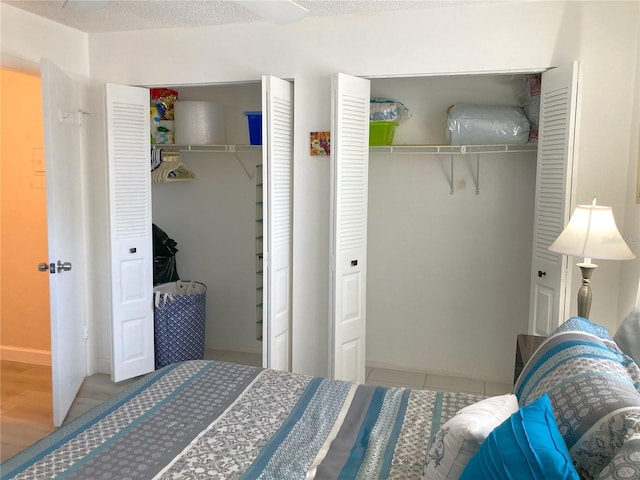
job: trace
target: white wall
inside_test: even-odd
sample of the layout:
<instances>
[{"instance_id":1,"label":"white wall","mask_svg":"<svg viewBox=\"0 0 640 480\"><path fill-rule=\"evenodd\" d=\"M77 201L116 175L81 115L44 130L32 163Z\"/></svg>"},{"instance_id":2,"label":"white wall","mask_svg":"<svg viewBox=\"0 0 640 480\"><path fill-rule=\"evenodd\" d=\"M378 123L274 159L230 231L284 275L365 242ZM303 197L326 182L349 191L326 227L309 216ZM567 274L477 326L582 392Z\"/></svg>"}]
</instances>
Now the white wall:
<instances>
[{"instance_id":1,"label":"white wall","mask_svg":"<svg viewBox=\"0 0 640 480\"><path fill-rule=\"evenodd\" d=\"M630 200L628 175L632 167L629 162L638 162L633 150L637 149L638 112L638 90L640 86L637 79L639 16L640 3L623 4L620 11L609 2L598 2L582 8L572 3L567 11L577 24L575 30L567 33L567 43L574 42L581 62L582 94L582 109L579 128L576 202L587 205L595 194L599 204L612 206L617 223L636 255L640 257L640 244L637 239L638 209ZM603 261L595 261L600 266L592 275L593 302L590 319L608 327L612 334L630 310L629 303L620 303L620 295L627 298L637 292L640 270L634 262ZM574 268L572 282L571 311L574 315L577 310L577 291L580 285L580 273ZM626 8L628 17L623 17ZM581 260L573 259L573 263Z\"/></svg>"},{"instance_id":2,"label":"white wall","mask_svg":"<svg viewBox=\"0 0 640 480\"><path fill-rule=\"evenodd\" d=\"M88 34L66 27L46 19L33 15L3 2L0 6L0 58L3 66L32 72L40 74L40 58L47 58L54 62L60 68L68 73L87 77L89 73L89 61Z\"/></svg>"},{"instance_id":3,"label":"white wall","mask_svg":"<svg viewBox=\"0 0 640 480\"><path fill-rule=\"evenodd\" d=\"M255 256L256 164L261 162L261 150L248 153L228 153L182 152L182 162L196 175L195 181L153 184L153 221L178 243L176 258L177 270L182 280L194 280L207 284L206 348L262 353L262 343L256 340L256 267ZM211 101L224 108L225 130L225 142L232 144L249 144L247 119L242 112L261 109L261 92L260 83L242 85L176 88L179 100ZM246 173L240 161L244 164L251 176Z\"/></svg>"},{"instance_id":4,"label":"white wall","mask_svg":"<svg viewBox=\"0 0 640 480\"><path fill-rule=\"evenodd\" d=\"M307 19L293 25L258 24L89 35L90 71L93 80L143 85L224 82L252 80L264 73L295 79L296 144L294 174L294 334L297 340L293 360L295 370L318 374L326 373L328 274L328 165L325 159L308 156L308 132L330 129L329 76L336 70L363 76L409 75L532 69L541 69L579 59L583 68L582 110L581 123L585 130L579 142L578 201L589 201L593 194L613 207L622 231L626 231L625 221L631 214L632 235L638 231L625 179L632 167L630 145L632 111L638 110L628 102L639 86L635 76L639 17L638 2L529 2L514 4L448 6L415 11L325 19ZM84 35L60 26L65 35L44 35L45 43L32 27L34 21L39 28L43 22L2 3L2 52L33 62L41 56L49 56L66 70L83 71L72 61L84 62ZM602 264L594 281L593 318L613 327L619 314L619 265ZM92 188L100 196L90 208L93 218L105 216L103 196L104 140L97 137L89 162L95 171ZM638 270L630 272L620 292L639 279ZM505 350L499 362L512 364L512 353ZM94 90L96 106L102 101L100 89ZM496 364L486 363L484 370L490 375ZM474 351L473 342L455 347ZM67 36L78 37L67 49ZM619 122L603 122L602 118L616 118ZM109 292L99 290L102 301ZM97 267L96 279L104 274ZM484 354L477 350L478 363Z\"/></svg>"},{"instance_id":5,"label":"white wall","mask_svg":"<svg viewBox=\"0 0 640 480\"><path fill-rule=\"evenodd\" d=\"M512 356L515 352L515 337L527 329L535 176L535 153L482 155L480 166L480 195L474 193L475 158L468 156L454 158L456 191L452 196L443 170L449 167L448 159L441 156L370 155L370 179L367 312L367 359L373 365L450 374L506 382L513 376Z\"/></svg>"},{"instance_id":6,"label":"white wall","mask_svg":"<svg viewBox=\"0 0 640 480\"><path fill-rule=\"evenodd\" d=\"M624 237L636 255L635 260L624 262L621 266L618 319L618 325L635 306L640 308L640 198L640 147L640 34L637 39L635 78L635 86L630 104L632 108L632 117L630 137L631 137L627 178L627 190L624 217L617 216L624 225ZM636 27L640 32L640 23Z\"/></svg>"},{"instance_id":7,"label":"white wall","mask_svg":"<svg viewBox=\"0 0 640 480\"><path fill-rule=\"evenodd\" d=\"M280 26L265 24L224 26L218 27L92 35L90 41L92 77L133 84L219 82L248 80L264 73L295 79L296 101L294 191L294 335L296 339L293 360L295 370L319 374L326 373L326 329L328 289L328 161L309 156L307 146L308 131L327 130L330 123L329 75L339 71L365 76L405 75L538 69L579 60L583 66L582 114L581 125L586 129L579 144L578 200L583 201L595 193L616 210L624 211L629 138L629 130L611 122L602 122L603 111L627 126L630 120L628 100L633 88L632 52L639 19L637 2L528 2L521 4L472 5L443 7L416 11L326 19L307 19L297 24ZM608 312L617 312L619 266L602 266L599 270L592 317L610 326L617 324ZM500 358L485 359L484 352L471 341L451 347L472 352L488 378L514 360L506 345ZM170 68L157 56L160 47L163 59L172 59ZM612 177L604 183L601 175L604 168ZM619 47L632 41L630 49Z\"/></svg>"},{"instance_id":8,"label":"white wall","mask_svg":"<svg viewBox=\"0 0 640 480\"><path fill-rule=\"evenodd\" d=\"M527 331L536 169L536 152L453 156L455 194L450 194L450 155L390 154L375 152L370 154L369 185L367 306L367 362L372 365L503 381L514 375L512 362L502 361L506 352L514 351L516 334ZM413 117L396 128L395 136L398 144L444 144L447 108L454 103L479 103L518 104L523 84L520 76L474 76L379 79L372 80L372 96L397 99L410 107ZM477 159L480 168L478 179L479 195L475 194ZM473 344L475 349L457 349L461 345ZM490 373L486 371L486 364L494 365Z\"/></svg>"}]
</instances>

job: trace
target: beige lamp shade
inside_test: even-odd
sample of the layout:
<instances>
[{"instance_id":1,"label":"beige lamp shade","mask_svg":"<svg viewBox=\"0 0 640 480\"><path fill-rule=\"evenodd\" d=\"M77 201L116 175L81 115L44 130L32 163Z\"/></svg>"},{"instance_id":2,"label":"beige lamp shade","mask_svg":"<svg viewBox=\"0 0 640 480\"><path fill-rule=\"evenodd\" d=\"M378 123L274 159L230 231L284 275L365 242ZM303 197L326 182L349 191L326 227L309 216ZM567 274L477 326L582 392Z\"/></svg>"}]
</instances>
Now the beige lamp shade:
<instances>
[{"instance_id":1,"label":"beige lamp shade","mask_svg":"<svg viewBox=\"0 0 640 480\"><path fill-rule=\"evenodd\" d=\"M568 255L585 257L585 262L589 264L590 259L621 260L629 260L636 257L625 242L617 228L611 207L595 205L595 197L592 205L581 205L577 206L568 224L556 240L549 246L549 250L554 252Z\"/></svg>"}]
</instances>

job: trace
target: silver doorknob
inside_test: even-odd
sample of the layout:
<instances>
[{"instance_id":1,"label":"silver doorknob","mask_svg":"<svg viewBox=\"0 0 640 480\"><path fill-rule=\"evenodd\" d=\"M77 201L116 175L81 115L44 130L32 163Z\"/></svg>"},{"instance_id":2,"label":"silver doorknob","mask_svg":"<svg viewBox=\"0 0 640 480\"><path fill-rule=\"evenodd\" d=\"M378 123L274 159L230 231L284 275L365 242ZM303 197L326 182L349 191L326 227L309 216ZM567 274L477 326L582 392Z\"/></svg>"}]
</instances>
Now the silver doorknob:
<instances>
[{"instance_id":1,"label":"silver doorknob","mask_svg":"<svg viewBox=\"0 0 640 480\"><path fill-rule=\"evenodd\" d=\"M63 263L59 260L58 259L57 266L57 272L59 273L62 271L70 271L72 268L72 264L69 262L65 262Z\"/></svg>"}]
</instances>

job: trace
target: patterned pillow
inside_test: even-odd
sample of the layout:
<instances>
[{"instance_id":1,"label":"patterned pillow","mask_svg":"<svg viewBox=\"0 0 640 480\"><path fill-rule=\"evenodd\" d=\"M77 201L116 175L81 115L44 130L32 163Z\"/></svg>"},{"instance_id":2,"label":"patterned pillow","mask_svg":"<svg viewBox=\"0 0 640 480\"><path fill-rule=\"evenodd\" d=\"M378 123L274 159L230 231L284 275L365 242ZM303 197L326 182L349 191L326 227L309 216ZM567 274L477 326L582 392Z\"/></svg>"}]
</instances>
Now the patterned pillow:
<instances>
[{"instance_id":1,"label":"patterned pillow","mask_svg":"<svg viewBox=\"0 0 640 480\"><path fill-rule=\"evenodd\" d=\"M611 340L608 329L598 324L592 322L585 318L581 317L575 316L562 323L553 333L556 333L566 331L583 331L597 336L604 339Z\"/></svg>"},{"instance_id":2,"label":"patterned pillow","mask_svg":"<svg viewBox=\"0 0 640 480\"><path fill-rule=\"evenodd\" d=\"M468 462L476 453L484 440L491 432L495 428L519 409L517 398L512 394L506 394L487 398L461 409L437 431L431 442L424 467L422 480L457 480Z\"/></svg>"},{"instance_id":3,"label":"patterned pillow","mask_svg":"<svg viewBox=\"0 0 640 480\"><path fill-rule=\"evenodd\" d=\"M607 465L597 477L597 480L619 480L640 479L640 435L636 434L629 438L614 457L611 462Z\"/></svg>"},{"instance_id":4,"label":"patterned pillow","mask_svg":"<svg viewBox=\"0 0 640 480\"><path fill-rule=\"evenodd\" d=\"M583 478L593 479L607 466L629 438L640 431L640 370L633 360L621 352L613 340L582 331L558 331L547 338L524 368L514 388L515 393L521 406L527 405L545 393L549 395L558 427L568 447L576 469Z\"/></svg>"}]
</instances>

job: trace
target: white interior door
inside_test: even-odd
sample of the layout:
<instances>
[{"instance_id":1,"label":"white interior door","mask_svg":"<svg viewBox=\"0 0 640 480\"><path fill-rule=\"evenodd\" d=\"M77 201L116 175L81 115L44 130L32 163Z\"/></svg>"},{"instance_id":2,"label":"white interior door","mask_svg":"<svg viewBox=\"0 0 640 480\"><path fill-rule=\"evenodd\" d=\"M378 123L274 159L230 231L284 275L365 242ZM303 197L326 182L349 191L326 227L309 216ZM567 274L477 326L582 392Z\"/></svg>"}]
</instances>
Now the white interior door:
<instances>
[{"instance_id":1,"label":"white interior door","mask_svg":"<svg viewBox=\"0 0 640 480\"><path fill-rule=\"evenodd\" d=\"M82 219L81 136L82 117L79 100L79 85L48 60L43 59L41 63L46 171L47 220L48 228L48 245L50 268L50 287L53 421L55 426L61 425L86 374L85 272L83 262L84 248Z\"/></svg>"},{"instance_id":2,"label":"white interior door","mask_svg":"<svg viewBox=\"0 0 640 480\"><path fill-rule=\"evenodd\" d=\"M330 357L332 378L363 383L365 379L366 346L365 341L366 317L367 213L368 188L370 81L339 73L332 77L331 180L331 297L330 301L331 329L331 348Z\"/></svg>"},{"instance_id":3,"label":"white interior door","mask_svg":"<svg viewBox=\"0 0 640 480\"><path fill-rule=\"evenodd\" d=\"M568 316L570 276L571 270L568 266L568 257L551 252L547 249L566 225L574 202L573 168L577 129L576 124L579 105L578 88L579 64L575 62L569 65L555 68L543 73L542 80L536 186L534 230L530 299L529 334L548 335Z\"/></svg>"},{"instance_id":4,"label":"white interior door","mask_svg":"<svg viewBox=\"0 0 640 480\"><path fill-rule=\"evenodd\" d=\"M263 347L263 366L274 369L287 371L291 370L291 281L292 235L292 185L293 145L292 139L293 123L293 97L291 83L272 76L262 76L263 140L263 192L263 267L263 293L265 340Z\"/></svg>"},{"instance_id":5,"label":"white interior door","mask_svg":"<svg viewBox=\"0 0 640 480\"><path fill-rule=\"evenodd\" d=\"M112 329L112 378L115 382L154 371L153 265L152 260L152 221L150 151L149 89L107 83L106 96L108 154L108 176L111 264Z\"/></svg>"}]
</instances>

